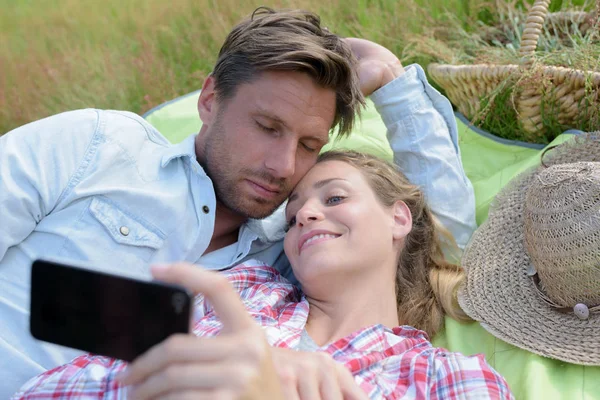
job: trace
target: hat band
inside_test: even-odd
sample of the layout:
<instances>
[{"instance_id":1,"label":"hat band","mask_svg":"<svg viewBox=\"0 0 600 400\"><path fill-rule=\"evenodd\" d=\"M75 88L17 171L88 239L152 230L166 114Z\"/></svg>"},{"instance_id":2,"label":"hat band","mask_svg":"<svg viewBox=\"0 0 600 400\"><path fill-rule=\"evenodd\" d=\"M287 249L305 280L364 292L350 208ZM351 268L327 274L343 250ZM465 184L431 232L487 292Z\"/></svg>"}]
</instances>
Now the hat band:
<instances>
[{"instance_id":1,"label":"hat band","mask_svg":"<svg viewBox=\"0 0 600 400\"><path fill-rule=\"evenodd\" d=\"M594 313L600 311L600 305L589 306L582 303L578 303L573 307L564 307L553 302L542 290L539 286L540 284L540 280L537 272L533 274L529 274L534 284L534 288L541 299L550 306L560 312L565 313L573 313L579 318L583 320L589 319L589 313Z\"/></svg>"}]
</instances>

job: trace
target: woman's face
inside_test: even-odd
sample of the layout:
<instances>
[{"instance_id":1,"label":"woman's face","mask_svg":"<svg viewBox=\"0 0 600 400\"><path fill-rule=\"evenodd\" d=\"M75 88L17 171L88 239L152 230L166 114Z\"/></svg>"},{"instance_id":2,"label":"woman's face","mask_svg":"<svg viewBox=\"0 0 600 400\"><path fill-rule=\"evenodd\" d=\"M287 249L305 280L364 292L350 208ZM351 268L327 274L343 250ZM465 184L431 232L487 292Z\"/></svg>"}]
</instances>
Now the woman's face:
<instances>
[{"instance_id":1,"label":"woman's face","mask_svg":"<svg viewBox=\"0 0 600 400\"><path fill-rule=\"evenodd\" d=\"M286 210L286 218L289 224L289 230L284 241L284 248L296 276L306 293L307 286L317 285L321 286L327 282L339 284L344 282L345 277L365 277L369 274L378 274L385 279L390 279L387 273L382 274L381 268L391 269L392 277L395 272L398 255L398 240L403 238L410 230L410 213L404 204L400 202L391 207L386 207L381 204L362 173L351 165L341 161L328 161L316 164L298 184L289 199Z\"/></svg>"}]
</instances>

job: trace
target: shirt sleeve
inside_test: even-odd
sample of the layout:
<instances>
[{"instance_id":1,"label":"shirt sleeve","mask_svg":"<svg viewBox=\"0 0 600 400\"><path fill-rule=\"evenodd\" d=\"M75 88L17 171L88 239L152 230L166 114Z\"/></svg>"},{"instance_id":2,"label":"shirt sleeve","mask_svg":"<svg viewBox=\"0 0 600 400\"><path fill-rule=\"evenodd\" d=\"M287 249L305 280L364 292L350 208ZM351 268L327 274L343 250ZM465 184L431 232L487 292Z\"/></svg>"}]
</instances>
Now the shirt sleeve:
<instances>
[{"instance_id":1,"label":"shirt sleeve","mask_svg":"<svg viewBox=\"0 0 600 400\"><path fill-rule=\"evenodd\" d=\"M458 143L458 132L451 103L428 83L424 71L420 66L414 64L405 68L406 73L374 92L371 97L388 130L387 135L394 154L394 161L412 183L420 186L425 193L430 207L443 226L451 232L460 248L464 248L476 227L475 216L475 200L472 186L463 170Z\"/></svg>"},{"instance_id":2,"label":"shirt sleeve","mask_svg":"<svg viewBox=\"0 0 600 400\"><path fill-rule=\"evenodd\" d=\"M84 110L64 113L27 124L0 137L0 227L0 261L9 248L20 243L30 234L46 215L52 212L57 204L68 189L74 185L77 179L76 172L80 170L84 161L84 156L91 145L92 138L98 127L98 113L93 110Z\"/></svg>"},{"instance_id":3,"label":"shirt sleeve","mask_svg":"<svg viewBox=\"0 0 600 400\"><path fill-rule=\"evenodd\" d=\"M125 368L126 362L101 356L89 355L84 355L74 359L69 363L58 367L41 374L29 380L18 392L13 395L12 400L51 400L55 399L68 400L114 400L126 398L126 387L120 386L115 379L117 374Z\"/></svg>"}]
</instances>

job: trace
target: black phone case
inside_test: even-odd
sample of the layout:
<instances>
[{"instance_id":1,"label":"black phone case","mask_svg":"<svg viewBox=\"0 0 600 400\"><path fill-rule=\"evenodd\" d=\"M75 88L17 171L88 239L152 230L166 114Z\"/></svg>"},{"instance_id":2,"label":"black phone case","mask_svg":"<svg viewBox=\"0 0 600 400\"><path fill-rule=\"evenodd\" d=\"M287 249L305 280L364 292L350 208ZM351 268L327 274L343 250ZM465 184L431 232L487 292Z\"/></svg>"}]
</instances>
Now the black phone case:
<instances>
[{"instance_id":1,"label":"black phone case","mask_svg":"<svg viewBox=\"0 0 600 400\"><path fill-rule=\"evenodd\" d=\"M192 297L184 288L155 281L144 281L95 271L81 267L43 260L37 260L32 264L30 330L32 335L37 339L105 356L131 361L155 345L176 333L189 333Z\"/></svg>"}]
</instances>

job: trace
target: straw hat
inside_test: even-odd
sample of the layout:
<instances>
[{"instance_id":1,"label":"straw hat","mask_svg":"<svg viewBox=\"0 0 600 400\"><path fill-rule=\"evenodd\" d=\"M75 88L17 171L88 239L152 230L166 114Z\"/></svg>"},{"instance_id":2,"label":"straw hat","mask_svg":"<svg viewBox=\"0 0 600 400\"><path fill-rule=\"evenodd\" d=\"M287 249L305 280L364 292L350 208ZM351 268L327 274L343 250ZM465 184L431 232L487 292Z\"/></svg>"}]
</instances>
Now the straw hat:
<instances>
[{"instance_id":1,"label":"straw hat","mask_svg":"<svg viewBox=\"0 0 600 400\"><path fill-rule=\"evenodd\" d=\"M466 272L466 280L459 289L458 300L465 312L496 337L514 345L540 355L582 365L600 365L600 131L581 135L542 154L542 165L529 170L515 178L498 195L490 208L488 219L474 234L463 256L462 264Z\"/></svg>"}]
</instances>

